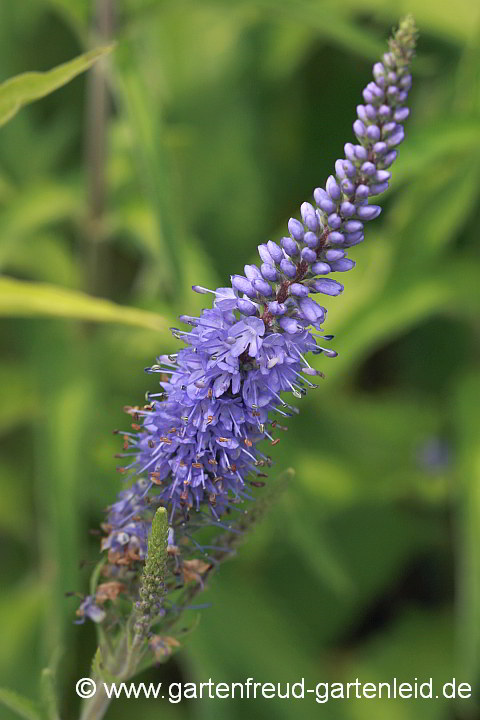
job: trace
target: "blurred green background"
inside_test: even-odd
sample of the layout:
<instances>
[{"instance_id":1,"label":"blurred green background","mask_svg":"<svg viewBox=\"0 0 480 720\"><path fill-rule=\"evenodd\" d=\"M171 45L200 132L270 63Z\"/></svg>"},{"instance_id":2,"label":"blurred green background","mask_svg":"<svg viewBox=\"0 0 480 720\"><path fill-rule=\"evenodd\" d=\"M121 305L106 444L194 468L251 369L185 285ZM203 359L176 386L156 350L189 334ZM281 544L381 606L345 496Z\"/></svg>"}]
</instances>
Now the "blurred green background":
<instances>
[{"instance_id":1,"label":"blurred green background","mask_svg":"<svg viewBox=\"0 0 480 720\"><path fill-rule=\"evenodd\" d=\"M140 678L159 681L241 681L250 676L260 681L364 681L429 679L441 683L454 677L480 687L480 242L480 5L474 0L439 3L432 0L88 0L3 0L0 4L0 81L27 70L46 70L114 37L119 43L107 60L51 95L21 110L0 132L0 384L0 556L3 580L0 590L0 684L36 698L40 671L61 648L58 678L63 720L77 717L76 679L86 675L95 646L94 627L72 625L78 599L65 597L67 591L87 592L89 574L98 556L98 538L92 534L121 485L112 456L121 449L111 430L124 427L123 405L140 403L156 381L142 369L178 345L167 330L179 313L198 313L205 298L190 292L192 282L215 288L256 258L256 245L283 235L287 220L327 177L351 136L355 107L393 24L411 10L421 31L407 131L380 219L367 228L366 241L351 253L358 267L344 278L345 295L328 299L328 331L336 334L337 360L315 359L328 378L306 398L275 453L275 473L293 465L297 476L233 561L226 564L212 582L198 629L169 663ZM253 712L265 718L317 718L319 707L311 697L305 700L193 701L175 705L153 700L117 700L106 718L179 719L242 718ZM476 698L469 701L332 701L321 709L332 720L479 718ZM116 302L121 308L86 299L82 293ZM1 720L16 717L2 706Z\"/></svg>"}]
</instances>

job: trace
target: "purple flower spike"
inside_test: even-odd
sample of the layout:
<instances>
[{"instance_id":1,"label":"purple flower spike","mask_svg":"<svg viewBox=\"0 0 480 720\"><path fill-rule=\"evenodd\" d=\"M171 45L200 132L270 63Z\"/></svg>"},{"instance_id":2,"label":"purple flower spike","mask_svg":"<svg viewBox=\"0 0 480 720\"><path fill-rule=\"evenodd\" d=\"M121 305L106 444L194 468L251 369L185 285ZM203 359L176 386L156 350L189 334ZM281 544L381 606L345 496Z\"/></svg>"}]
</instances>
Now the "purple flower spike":
<instances>
[{"instance_id":1,"label":"purple flower spike","mask_svg":"<svg viewBox=\"0 0 480 720\"><path fill-rule=\"evenodd\" d=\"M325 185L314 190L315 207L308 201L299 208L303 223L292 217L288 222L288 234L279 244L272 241L257 246L262 265L245 265L245 275L231 275L231 286L211 290L195 284L195 292L211 295L213 303L196 317L181 315L189 330L172 329L174 336L185 344L176 354L159 356L147 373L158 374L160 389L148 395L148 403L142 408L126 408L135 421L124 435L125 456L129 456L127 468L138 475L109 508L101 549L108 551L108 577L127 580L125 586L137 588L135 574L147 555L147 544L155 508L168 506L172 552L167 561L177 572L188 559L208 556L209 548L202 547L203 529L221 526L223 534L229 528L219 520L226 514L228 525L241 515L241 502L251 499L251 485L258 485L259 469L269 465L271 459L256 446L264 439L276 445L278 428L273 413L289 417L298 410L283 399L286 392L300 399L313 384L305 376L323 374L310 366L305 356L309 353L333 358L337 351L322 346L334 337L311 332L311 325L320 332L327 313L310 295L338 296L345 287L326 274L351 270L356 264L345 256L345 249L364 240L364 222L380 215L381 206L368 204L368 197L385 190L391 178L388 169L398 156L395 148L404 138L403 122L409 116L405 103L412 81L409 68L414 52L416 33L412 18L406 18L390 41L389 50L373 68L373 80L363 91L365 103L358 106L354 129L358 140L344 144L345 158L339 159ZM80 623L86 616L98 623L107 618L112 627L118 624L119 615L108 616L113 600L99 607L94 596L86 596L79 609ZM176 603L181 593L154 614L177 612ZM172 574L169 586L179 586Z\"/></svg>"}]
</instances>

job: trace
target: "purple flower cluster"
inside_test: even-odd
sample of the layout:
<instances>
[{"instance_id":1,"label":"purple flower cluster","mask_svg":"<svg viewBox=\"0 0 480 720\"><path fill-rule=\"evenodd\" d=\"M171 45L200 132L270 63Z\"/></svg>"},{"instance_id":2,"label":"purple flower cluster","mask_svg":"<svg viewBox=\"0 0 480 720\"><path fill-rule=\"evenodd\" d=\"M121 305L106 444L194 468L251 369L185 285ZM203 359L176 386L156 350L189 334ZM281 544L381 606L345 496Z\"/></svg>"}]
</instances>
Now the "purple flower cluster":
<instances>
[{"instance_id":1,"label":"purple flower cluster","mask_svg":"<svg viewBox=\"0 0 480 720\"><path fill-rule=\"evenodd\" d=\"M314 203L304 202L300 209L301 220L293 218L288 221L288 234L277 243L270 241L259 246L260 265L245 265L244 275L232 275L231 286L213 291L194 285L194 291L214 294L213 306L198 317L181 316L191 330L172 329L174 335L186 345L177 354L158 357L157 364L146 371L160 374L161 392L149 395L150 404L142 409L130 409L135 418L134 432L124 434L129 454L134 456L128 468L145 477L123 491L109 510L103 547L119 557L144 558L147 550L149 506L162 503L170 508L172 523L179 516L186 518L190 509L207 509L217 519L238 501L250 497L248 485L261 485L262 467L270 464L270 458L257 447L262 439L276 445L277 416L288 416L297 411L281 397L285 391L299 398L316 385L309 378L319 374L304 357L310 352L333 357L337 354L327 346L333 336L325 335L322 326L328 310L312 296L337 296L343 291L343 285L329 274L351 270L356 263L347 257L348 249L364 240L364 223L379 216L381 207L368 201L388 188L391 167L404 136L403 123L409 112L405 105L411 84L409 66L414 53L415 31L412 20L405 20L390 42L390 49L373 68L374 79L363 91L364 104L357 106L357 119L353 125L358 144L347 143L344 148L345 156L335 162L335 174L313 193Z\"/></svg>"}]
</instances>

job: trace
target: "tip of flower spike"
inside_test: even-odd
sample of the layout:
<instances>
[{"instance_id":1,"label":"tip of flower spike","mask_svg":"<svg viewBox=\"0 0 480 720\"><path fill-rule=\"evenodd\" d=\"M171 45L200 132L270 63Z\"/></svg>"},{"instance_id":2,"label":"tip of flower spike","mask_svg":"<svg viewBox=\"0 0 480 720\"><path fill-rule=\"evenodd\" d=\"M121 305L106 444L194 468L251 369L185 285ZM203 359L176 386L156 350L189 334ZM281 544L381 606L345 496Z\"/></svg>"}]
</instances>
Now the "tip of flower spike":
<instances>
[{"instance_id":1,"label":"tip of flower spike","mask_svg":"<svg viewBox=\"0 0 480 720\"><path fill-rule=\"evenodd\" d=\"M413 16L409 14L400 21L398 28L393 34L389 41L389 48L396 61L397 66L401 67L409 64L414 55L418 36L418 31Z\"/></svg>"}]
</instances>

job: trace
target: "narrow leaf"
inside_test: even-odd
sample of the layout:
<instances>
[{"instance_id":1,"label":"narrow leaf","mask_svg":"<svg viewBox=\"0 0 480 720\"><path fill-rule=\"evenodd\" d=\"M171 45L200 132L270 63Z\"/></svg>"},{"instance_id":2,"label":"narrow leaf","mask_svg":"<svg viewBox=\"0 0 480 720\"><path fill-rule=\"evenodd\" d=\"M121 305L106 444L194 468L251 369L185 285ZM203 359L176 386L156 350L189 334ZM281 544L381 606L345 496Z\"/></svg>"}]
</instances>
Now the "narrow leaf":
<instances>
[{"instance_id":1,"label":"narrow leaf","mask_svg":"<svg viewBox=\"0 0 480 720\"><path fill-rule=\"evenodd\" d=\"M29 699L22 696L14 691L4 688L0 688L0 703L2 704L11 710L24 720L41 720L41 717L33 702Z\"/></svg>"},{"instance_id":2,"label":"narrow leaf","mask_svg":"<svg viewBox=\"0 0 480 720\"><path fill-rule=\"evenodd\" d=\"M4 124L14 116L24 105L47 95L66 84L78 75L90 68L97 60L111 52L113 45L108 45L83 54L74 59L46 72L29 72L23 73L7 80L0 85L0 126Z\"/></svg>"},{"instance_id":3,"label":"narrow leaf","mask_svg":"<svg viewBox=\"0 0 480 720\"><path fill-rule=\"evenodd\" d=\"M87 295L87 294L44 283L26 282L11 278L3 277L0 281L0 316L41 317L59 317L97 322L110 322L133 326L146 328L157 331L165 329L165 322L163 318L155 313L135 308L118 305L112 301Z\"/></svg>"},{"instance_id":4,"label":"narrow leaf","mask_svg":"<svg viewBox=\"0 0 480 720\"><path fill-rule=\"evenodd\" d=\"M57 698L55 678L55 671L51 668L44 668L41 675L41 689L44 711L48 720L59 720L59 716Z\"/></svg>"}]
</instances>

